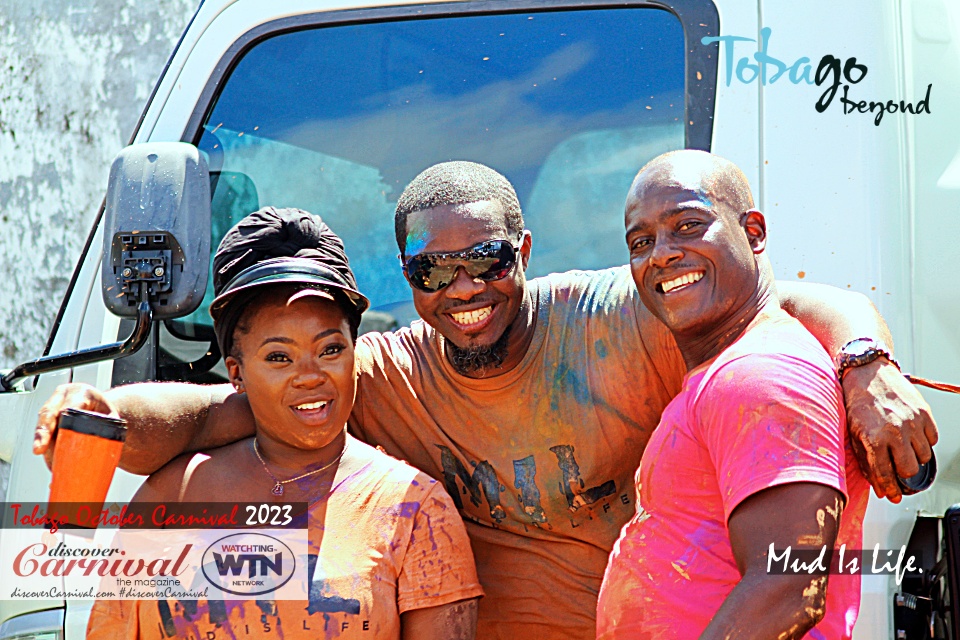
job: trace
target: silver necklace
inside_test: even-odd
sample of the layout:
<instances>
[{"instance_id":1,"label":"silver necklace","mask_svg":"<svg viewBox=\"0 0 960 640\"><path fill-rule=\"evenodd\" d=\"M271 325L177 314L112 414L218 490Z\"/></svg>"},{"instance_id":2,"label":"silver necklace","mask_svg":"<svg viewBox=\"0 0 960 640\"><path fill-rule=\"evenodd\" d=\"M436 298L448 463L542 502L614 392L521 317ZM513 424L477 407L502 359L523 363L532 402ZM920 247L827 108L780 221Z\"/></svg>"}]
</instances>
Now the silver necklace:
<instances>
[{"instance_id":1,"label":"silver necklace","mask_svg":"<svg viewBox=\"0 0 960 640\"><path fill-rule=\"evenodd\" d=\"M279 496L283 495L284 491L283 485L311 476L327 469L334 465L341 459L345 452L347 447L347 441L345 440L343 448L339 454L332 461L321 467L296 477L285 480L279 480L270 470L259 451L257 440L255 437L253 443L253 450L266 472L275 483L271 494Z\"/></svg>"}]
</instances>

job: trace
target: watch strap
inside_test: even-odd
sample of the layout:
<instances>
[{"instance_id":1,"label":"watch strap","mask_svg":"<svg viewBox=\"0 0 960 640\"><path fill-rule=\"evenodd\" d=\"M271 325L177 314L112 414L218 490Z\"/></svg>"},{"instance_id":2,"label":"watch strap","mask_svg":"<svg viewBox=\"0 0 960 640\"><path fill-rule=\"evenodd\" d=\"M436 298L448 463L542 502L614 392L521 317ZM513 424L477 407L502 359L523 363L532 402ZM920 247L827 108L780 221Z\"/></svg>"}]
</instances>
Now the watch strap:
<instances>
[{"instance_id":1,"label":"watch strap","mask_svg":"<svg viewBox=\"0 0 960 640\"><path fill-rule=\"evenodd\" d=\"M883 342L869 338L857 338L845 344L835 358L838 379L842 382L845 372L852 368L867 365L880 357L884 357L900 371L900 365L893 356L890 350ZM858 345L855 343L863 343Z\"/></svg>"}]
</instances>

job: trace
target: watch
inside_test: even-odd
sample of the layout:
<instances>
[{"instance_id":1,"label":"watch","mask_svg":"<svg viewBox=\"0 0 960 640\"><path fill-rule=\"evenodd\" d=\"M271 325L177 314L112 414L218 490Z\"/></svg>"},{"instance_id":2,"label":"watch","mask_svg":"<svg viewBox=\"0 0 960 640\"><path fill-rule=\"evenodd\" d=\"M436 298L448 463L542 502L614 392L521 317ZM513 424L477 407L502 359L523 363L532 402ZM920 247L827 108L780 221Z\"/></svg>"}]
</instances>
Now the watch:
<instances>
[{"instance_id":1,"label":"watch","mask_svg":"<svg viewBox=\"0 0 960 640\"><path fill-rule=\"evenodd\" d=\"M835 357L835 362L838 378L842 382L844 373L850 368L862 366L872 362L883 356L899 369L899 364L893 357L889 348L883 342L870 338L864 337L852 340L846 343Z\"/></svg>"}]
</instances>

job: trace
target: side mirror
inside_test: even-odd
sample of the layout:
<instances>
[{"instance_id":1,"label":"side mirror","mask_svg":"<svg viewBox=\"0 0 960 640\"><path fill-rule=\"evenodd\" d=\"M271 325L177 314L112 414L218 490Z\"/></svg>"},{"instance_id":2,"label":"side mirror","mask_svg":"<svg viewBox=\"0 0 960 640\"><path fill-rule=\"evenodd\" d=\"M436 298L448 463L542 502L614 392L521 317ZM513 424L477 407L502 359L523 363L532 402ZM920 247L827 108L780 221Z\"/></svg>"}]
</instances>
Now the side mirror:
<instances>
[{"instance_id":1,"label":"side mirror","mask_svg":"<svg viewBox=\"0 0 960 640\"><path fill-rule=\"evenodd\" d=\"M141 348L147 339L154 319L176 318L191 313L201 304L205 293L209 260L211 215L209 174L205 160L196 147L185 143L145 143L130 146L122 151L112 165L105 204L103 263L101 269L103 298L107 308L116 315L136 317L136 325L131 335L124 341L66 354L45 357L20 365L0 378L0 391L11 391L20 380L47 372L127 356Z\"/></svg>"},{"instance_id":2,"label":"side mirror","mask_svg":"<svg viewBox=\"0 0 960 640\"><path fill-rule=\"evenodd\" d=\"M154 319L176 318L191 313L201 304L206 290L210 243L210 182L206 162L196 147L185 143L148 143L127 147L116 158L111 168L105 205L105 224L102 275L102 293L106 307L116 315L124 317L137 316L140 301L146 300L151 303Z\"/></svg>"}]
</instances>

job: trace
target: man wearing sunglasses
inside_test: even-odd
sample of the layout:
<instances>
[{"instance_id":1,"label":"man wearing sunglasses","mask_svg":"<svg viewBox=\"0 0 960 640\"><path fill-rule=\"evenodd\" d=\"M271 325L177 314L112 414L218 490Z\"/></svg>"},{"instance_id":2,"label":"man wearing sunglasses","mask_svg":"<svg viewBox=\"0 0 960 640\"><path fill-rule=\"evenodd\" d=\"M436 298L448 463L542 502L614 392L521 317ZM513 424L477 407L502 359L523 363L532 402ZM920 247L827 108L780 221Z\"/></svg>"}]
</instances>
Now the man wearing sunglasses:
<instances>
[{"instance_id":1,"label":"man wearing sunglasses","mask_svg":"<svg viewBox=\"0 0 960 640\"><path fill-rule=\"evenodd\" d=\"M679 389L685 366L671 334L642 306L628 268L558 274L527 281L524 274L533 247L513 188L503 176L480 164L455 162L433 166L415 178L398 200L395 225L402 266L422 321L392 333L362 335L356 346L360 379L350 429L443 481L465 519L486 597L480 603L478 638L593 638L596 600L608 554L623 524L634 514L633 473L663 407ZM40 414L35 451L46 451L59 409L69 406L118 412L132 422L122 465L137 474L152 471L182 451L211 447L244 437L254 430L248 405L231 389L150 384L111 389L108 400L91 387L63 387ZM917 472L917 456L926 459L937 434L925 403L884 356L844 377L849 410L877 488L895 487L891 455L904 476ZM834 353L848 340L865 336L890 339L870 303L845 292L828 293L809 286L807 295L785 295L788 303ZM843 310L819 308L823 296ZM288 243L273 243L283 253L297 250ZM261 260L278 254L259 246Z\"/></svg>"},{"instance_id":2,"label":"man wearing sunglasses","mask_svg":"<svg viewBox=\"0 0 960 640\"><path fill-rule=\"evenodd\" d=\"M424 252L408 257L401 254L403 272L412 288L428 295L416 296L421 300L417 310L432 317L431 324L449 338L447 349L449 362L459 373L473 377L483 377L489 368L513 368L509 362L504 366L512 318L517 317L516 310L511 311L510 302L523 300L509 288L501 293L499 283L513 273L519 258L523 257L525 267L529 254L531 237L529 231L521 231L513 239L486 240L463 250L450 252ZM451 301L439 312L428 303L432 294L448 288L461 274L465 274L467 280L485 284L491 291L486 295L478 297L468 293L466 298L453 295L453 290L448 290L446 295ZM479 334L500 334L492 345L475 344ZM465 205L464 214L477 205ZM453 336L460 334L461 340L455 340ZM497 326L498 320L503 328Z\"/></svg>"}]
</instances>

